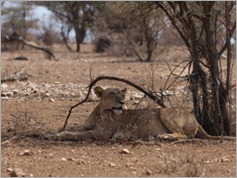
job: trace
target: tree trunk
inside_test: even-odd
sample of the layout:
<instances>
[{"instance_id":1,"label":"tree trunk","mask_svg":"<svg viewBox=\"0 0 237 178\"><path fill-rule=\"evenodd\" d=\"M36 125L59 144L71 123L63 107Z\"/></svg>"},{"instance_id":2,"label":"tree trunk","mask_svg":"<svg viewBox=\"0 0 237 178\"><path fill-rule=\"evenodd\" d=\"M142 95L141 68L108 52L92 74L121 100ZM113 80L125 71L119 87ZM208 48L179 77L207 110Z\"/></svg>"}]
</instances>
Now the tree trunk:
<instances>
[{"instance_id":1,"label":"tree trunk","mask_svg":"<svg viewBox=\"0 0 237 178\"><path fill-rule=\"evenodd\" d=\"M77 47L76 51L79 52L80 52L80 45L83 41L85 36L85 33L86 31L84 27L79 27L78 25L74 25L74 29L76 34L76 41Z\"/></svg>"},{"instance_id":2,"label":"tree trunk","mask_svg":"<svg viewBox=\"0 0 237 178\"><path fill-rule=\"evenodd\" d=\"M217 34L217 30L218 28L217 23L221 23L218 20L219 11L217 11L214 5L222 7L222 4L217 4L217 2L197 2L192 4L195 6L190 6L189 2L156 2L156 5L162 9L167 15L170 21L186 44L190 53L193 64L193 70L190 79L190 88L192 93L194 112L198 121L210 135L230 135L230 122L227 107L231 78L231 72L230 68L231 62L231 54L230 39L235 29L236 23L231 27L231 23L230 19L231 9L234 5L234 3L228 2L225 3L225 10L226 16L222 23L225 25L227 36L226 43L218 53L216 47L218 39ZM226 48L228 57L227 62L227 74L226 81L223 81L220 74L220 56L225 50ZM193 11L192 7L197 7L198 13ZM228 45L229 49L227 49Z\"/></svg>"},{"instance_id":3,"label":"tree trunk","mask_svg":"<svg viewBox=\"0 0 237 178\"><path fill-rule=\"evenodd\" d=\"M227 124L223 124L227 121L228 124L228 114L226 106L226 102L227 102L226 98L223 84L219 77L219 66L218 64L219 56L217 52L216 45L216 37L215 32L216 26L214 16L214 12L211 11L212 2L210 3L205 3L203 7L205 16L203 20L204 30L205 30L206 44L206 59L210 68L211 90L212 91L210 99L211 99L212 105L211 115L213 118L214 125L216 130L212 130L212 133L216 135L229 135L229 131L228 127L224 126Z\"/></svg>"}]
</instances>

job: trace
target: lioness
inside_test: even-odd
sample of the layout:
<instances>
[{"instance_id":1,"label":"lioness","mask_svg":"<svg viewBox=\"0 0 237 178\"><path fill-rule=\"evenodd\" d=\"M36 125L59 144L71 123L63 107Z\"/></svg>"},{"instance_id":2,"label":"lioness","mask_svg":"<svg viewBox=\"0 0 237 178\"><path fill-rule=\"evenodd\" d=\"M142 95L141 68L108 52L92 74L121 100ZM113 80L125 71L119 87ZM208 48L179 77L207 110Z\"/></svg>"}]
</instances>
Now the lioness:
<instances>
[{"instance_id":1,"label":"lioness","mask_svg":"<svg viewBox=\"0 0 237 178\"><path fill-rule=\"evenodd\" d=\"M105 140L109 139L116 140L122 140L147 139L156 137L161 138L181 139L194 138L198 133L199 137L210 139L219 139L224 137L212 136L208 135L191 113L180 109L174 108L148 109L146 110L141 109L131 110L125 110L124 107L126 89L120 90L116 88L110 88L104 89L98 86L93 89L95 93L100 99L100 103L95 108L83 125L80 127L78 132L72 132L64 131L47 137L50 138L64 140L84 140L88 139L101 140ZM231 137L232 140L236 138Z\"/></svg>"}]
</instances>

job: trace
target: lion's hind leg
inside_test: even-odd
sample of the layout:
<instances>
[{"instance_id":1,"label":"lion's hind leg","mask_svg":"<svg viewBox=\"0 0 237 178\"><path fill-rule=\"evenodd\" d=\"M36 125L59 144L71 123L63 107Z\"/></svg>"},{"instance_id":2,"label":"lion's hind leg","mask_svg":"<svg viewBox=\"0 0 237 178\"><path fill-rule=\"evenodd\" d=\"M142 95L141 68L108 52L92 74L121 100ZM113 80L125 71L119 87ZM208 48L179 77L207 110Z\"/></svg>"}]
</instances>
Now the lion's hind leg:
<instances>
[{"instance_id":1,"label":"lion's hind leg","mask_svg":"<svg viewBox=\"0 0 237 178\"><path fill-rule=\"evenodd\" d=\"M175 133L164 133L157 135L157 139L158 138L162 140L167 140L171 141L178 140L186 140L187 138L187 136L183 134L178 132L173 132Z\"/></svg>"}]
</instances>

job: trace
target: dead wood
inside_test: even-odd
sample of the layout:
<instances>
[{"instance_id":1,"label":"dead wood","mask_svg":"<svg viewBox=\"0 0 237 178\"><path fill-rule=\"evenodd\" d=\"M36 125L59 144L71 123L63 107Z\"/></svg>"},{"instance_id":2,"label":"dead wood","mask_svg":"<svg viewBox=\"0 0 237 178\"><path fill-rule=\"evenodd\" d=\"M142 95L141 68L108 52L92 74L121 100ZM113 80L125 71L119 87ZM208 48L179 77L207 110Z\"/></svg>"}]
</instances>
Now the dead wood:
<instances>
[{"instance_id":1,"label":"dead wood","mask_svg":"<svg viewBox=\"0 0 237 178\"><path fill-rule=\"evenodd\" d=\"M24 56L20 56L16 57L9 60L28 60L28 58Z\"/></svg>"},{"instance_id":2,"label":"dead wood","mask_svg":"<svg viewBox=\"0 0 237 178\"><path fill-rule=\"evenodd\" d=\"M9 36L4 36L1 38L1 42L4 43L14 43L21 44L34 48L34 49L43 51L46 55L48 59L51 59L58 60L49 48L45 47L41 47L30 41L28 41L14 32L15 33L13 33Z\"/></svg>"},{"instance_id":3,"label":"dead wood","mask_svg":"<svg viewBox=\"0 0 237 178\"><path fill-rule=\"evenodd\" d=\"M20 80L18 81L23 81L28 80L28 76L29 76L24 70L24 68L14 74L12 75L7 76L3 76L2 75L1 80L2 84L4 82L10 82Z\"/></svg>"},{"instance_id":4,"label":"dead wood","mask_svg":"<svg viewBox=\"0 0 237 178\"><path fill-rule=\"evenodd\" d=\"M81 101L70 108L68 114L64 123L64 125L60 131L66 130L65 129L69 118L73 109L87 101L89 96L91 92L92 87L99 81L102 80L113 80L123 82L131 86L132 86L143 93L150 98L157 104L164 108L166 107L161 99L156 96L158 95L155 95L147 91L138 85L130 81L125 79L112 76L100 76L98 77L90 82L91 83L87 86L88 90L86 97Z\"/></svg>"}]
</instances>

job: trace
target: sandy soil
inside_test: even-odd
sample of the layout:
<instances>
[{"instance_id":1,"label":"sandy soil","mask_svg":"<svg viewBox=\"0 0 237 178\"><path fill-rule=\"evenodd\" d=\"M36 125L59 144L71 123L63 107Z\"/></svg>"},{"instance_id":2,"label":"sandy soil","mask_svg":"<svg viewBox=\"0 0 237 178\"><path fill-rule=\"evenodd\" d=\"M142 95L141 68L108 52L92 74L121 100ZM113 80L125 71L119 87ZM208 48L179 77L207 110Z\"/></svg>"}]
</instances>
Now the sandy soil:
<instances>
[{"instance_id":1,"label":"sandy soil","mask_svg":"<svg viewBox=\"0 0 237 178\"><path fill-rule=\"evenodd\" d=\"M174 54L174 50L170 50L166 53L162 54L155 62L149 63L141 63L137 62L132 58L119 58L102 55L87 53L72 53L56 51L59 61L51 61L44 59L42 53L30 50L18 52L2 52L1 57L2 75L9 75L23 68L30 76L28 81L24 81L10 82L6 83L8 88L17 86L23 83L32 83L36 86L43 84L63 84L69 87L79 83L82 91L74 91L76 95L56 95L50 94L36 95L30 94L25 96L17 95L12 95L2 100L2 123L1 127L2 141L10 138L9 142L1 145L2 167L2 176L9 176L14 169L27 176L54 176L65 176L144 176L220 176L225 177L232 176L236 176L236 142L230 141L214 141L206 140L175 144L167 141L146 141L118 143L106 142L65 142L47 141L40 139L24 137L17 138L13 135L23 135L29 133L46 132L50 130L55 131L62 127L65 120L68 109L82 99L85 93L81 95L79 93L86 90L85 88L92 78L102 75L111 75L128 79L142 86L147 87L153 86L157 91L164 85L169 75L169 70L167 64L162 59L167 58L171 67L176 65L182 60L188 59L188 54L180 48ZM68 124L69 127L76 127L84 121L97 103L96 98L92 98L91 102L86 103L74 110ZM181 87L180 93L172 99L175 105L185 107L190 106L191 100L188 91L185 92L186 96L181 93L185 87L185 82L177 82L174 87ZM137 101L131 99L134 89L122 83L103 81L97 85L108 86L127 87L130 92L130 99L128 102L128 107L135 107ZM8 60L21 55L27 56L30 60L24 61ZM67 93L68 87L59 91ZM12 136L16 139L11 140ZM186 69L183 75L187 73Z\"/></svg>"}]
</instances>

